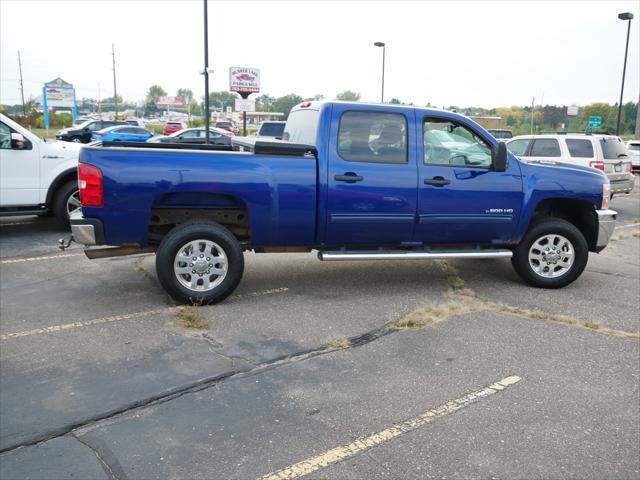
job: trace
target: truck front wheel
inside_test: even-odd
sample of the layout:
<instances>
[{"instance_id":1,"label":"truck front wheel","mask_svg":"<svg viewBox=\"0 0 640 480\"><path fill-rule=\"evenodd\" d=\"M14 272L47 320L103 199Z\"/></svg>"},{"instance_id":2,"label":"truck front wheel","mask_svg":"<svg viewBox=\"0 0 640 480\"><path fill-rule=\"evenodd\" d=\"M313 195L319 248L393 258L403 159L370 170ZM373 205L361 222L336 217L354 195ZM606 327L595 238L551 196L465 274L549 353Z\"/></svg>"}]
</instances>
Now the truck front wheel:
<instances>
[{"instance_id":1,"label":"truck front wheel","mask_svg":"<svg viewBox=\"0 0 640 480\"><path fill-rule=\"evenodd\" d=\"M241 280L244 268L244 259L241 245L230 231L215 222L195 221L178 225L163 238L156 255L156 268L159 280L165 290L177 301L182 303L209 304L220 302L233 292Z\"/></svg>"},{"instance_id":2,"label":"truck front wheel","mask_svg":"<svg viewBox=\"0 0 640 480\"><path fill-rule=\"evenodd\" d=\"M531 285L536 287L554 289L561 288L571 283L579 277L586 266L588 258L588 245L582 232L572 224L564 220L556 218L550 218L542 221L531 227L515 250L512 259L512 265L521 278Z\"/></svg>"}]
</instances>

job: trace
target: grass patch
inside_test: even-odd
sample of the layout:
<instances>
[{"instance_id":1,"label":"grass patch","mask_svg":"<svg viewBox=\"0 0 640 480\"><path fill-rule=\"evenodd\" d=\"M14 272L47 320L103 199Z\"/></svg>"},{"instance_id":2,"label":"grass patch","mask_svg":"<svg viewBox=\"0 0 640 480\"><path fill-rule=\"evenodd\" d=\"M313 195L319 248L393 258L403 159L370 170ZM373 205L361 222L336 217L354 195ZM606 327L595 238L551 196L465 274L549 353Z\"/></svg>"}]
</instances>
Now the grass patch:
<instances>
[{"instance_id":1,"label":"grass patch","mask_svg":"<svg viewBox=\"0 0 640 480\"><path fill-rule=\"evenodd\" d=\"M134 268L135 272L145 277L150 277L150 272L140 263L136 263Z\"/></svg>"},{"instance_id":2,"label":"grass patch","mask_svg":"<svg viewBox=\"0 0 640 480\"><path fill-rule=\"evenodd\" d=\"M206 322L202 321L199 314L198 309L192 306L180 308L176 315L176 321L177 325L184 328L195 329L203 329L207 327Z\"/></svg>"},{"instance_id":3,"label":"grass patch","mask_svg":"<svg viewBox=\"0 0 640 480\"><path fill-rule=\"evenodd\" d=\"M634 237L640 237L640 232L635 232L631 235Z\"/></svg>"},{"instance_id":4,"label":"grass patch","mask_svg":"<svg viewBox=\"0 0 640 480\"><path fill-rule=\"evenodd\" d=\"M469 313L479 310L476 306L472 304L453 301L443 304L426 306L415 310L400 319L396 320L389 325L396 329L408 329L423 328L445 320L454 315Z\"/></svg>"},{"instance_id":5,"label":"grass patch","mask_svg":"<svg viewBox=\"0 0 640 480\"><path fill-rule=\"evenodd\" d=\"M584 326L588 328L595 329L597 329L596 330L600 328L600 326L598 323L592 322L584 322L583 325Z\"/></svg>"},{"instance_id":6,"label":"grass patch","mask_svg":"<svg viewBox=\"0 0 640 480\"><path fill-rule=\"evenodd\" d=\"M349 340L345 337L338 337L330 339L326 344L326 347L333 350L337 350L344 349L348 348L351 344Z\"/></svg>"}]
</instances>

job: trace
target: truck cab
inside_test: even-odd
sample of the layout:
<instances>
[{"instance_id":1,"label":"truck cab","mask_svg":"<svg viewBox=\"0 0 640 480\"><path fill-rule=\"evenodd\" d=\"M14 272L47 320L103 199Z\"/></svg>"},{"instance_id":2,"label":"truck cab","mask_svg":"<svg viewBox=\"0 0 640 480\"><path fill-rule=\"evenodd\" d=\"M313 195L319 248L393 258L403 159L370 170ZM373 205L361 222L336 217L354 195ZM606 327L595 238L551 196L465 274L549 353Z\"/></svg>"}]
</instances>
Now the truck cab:
<instances>
[{"instance_id":1,"label":"truck cab","mask_svg":"<svg viewBox=\"0 0 640 480\"><path fill-rule=\"evenodd\" d=\"M38 137L4 115L0 114L0 170L2 174L0 178L0 216L54 213L63 222L68 223L70 214L80 208L80 202L77 181L77 167L80 150L80 145L70 143L46 140Z\"/></svg>"}]
</instances>

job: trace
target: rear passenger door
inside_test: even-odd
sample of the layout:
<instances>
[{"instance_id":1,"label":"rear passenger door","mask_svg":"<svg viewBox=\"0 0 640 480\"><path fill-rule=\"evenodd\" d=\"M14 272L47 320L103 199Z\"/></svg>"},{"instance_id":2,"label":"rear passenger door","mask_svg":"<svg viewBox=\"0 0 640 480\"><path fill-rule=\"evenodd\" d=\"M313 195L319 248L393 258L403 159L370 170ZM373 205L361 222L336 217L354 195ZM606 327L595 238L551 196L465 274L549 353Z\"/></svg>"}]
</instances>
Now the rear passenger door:
<instances>
[{"instance_id":1,"label":"rear passenger door","mask_svg":"<svg viewBox=\"0 0 640 480\"><path fill-rule=\"evenodd\" d=\"M527 157L531 160L548 160L561 161L562 155L560 144L557 138L537 138L533 139Z\"/></svg>"},{"instance_id":2,"label":"rear passenger door","mask_svg":"<svg viewBox=\"0 0 640 480\"><path fill-rule=\"evenodd\" d=\"M415 145L414 112L409 109L398 108L391 112L385 107L373 107L362 109L349 105L334 105L329 142L325 244L331 246L354 245L394 245L411 242L416 218L416 193L417 173L415 155Z\"/></svg>"}]
</instances>

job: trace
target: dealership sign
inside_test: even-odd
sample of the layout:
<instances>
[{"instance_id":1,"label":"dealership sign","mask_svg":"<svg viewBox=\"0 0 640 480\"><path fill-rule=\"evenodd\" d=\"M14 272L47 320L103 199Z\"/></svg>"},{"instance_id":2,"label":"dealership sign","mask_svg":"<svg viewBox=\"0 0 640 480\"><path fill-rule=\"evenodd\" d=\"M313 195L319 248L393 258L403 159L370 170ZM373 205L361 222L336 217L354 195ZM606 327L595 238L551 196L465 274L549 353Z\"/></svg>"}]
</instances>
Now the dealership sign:
<instances>
[{"instance_id":1,"label":"dealership sign","mask_svg":"<svg viewBox=\"0 0 640 480\"><path fill-rule=\"evenodd\" d=\"M256 68L240 67L230 67L229 72L229 79L230 91L242 93L258 93L260 90L260 70Z\"/></svg>"},{"instance_id":2,"label":"dealership sign","mask_svg":"<svg viewBox=\"0 0 640 480\"><path fill-rule=\"evenodd\" d=\"M175 106L179 106L184 105L184 96L156 96L156 105Z\"/></svg>"},{"instance_id":3,"label":"dealership sign","mask_svg":"<svg viewBox=\"0 0 640 480\"><path fill-rule=\"evenodd\" d=\"M72 84L68 83L59 77L43 85L43 106L44 124L47 129L50 126L49 109L56 107L69 108L72 112L73 119L76 120L78 115L75 94L75 90Z\"/></svg>"}]
</instances>

